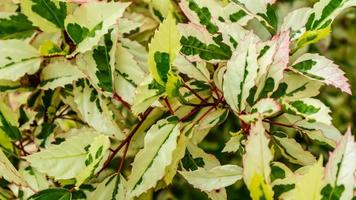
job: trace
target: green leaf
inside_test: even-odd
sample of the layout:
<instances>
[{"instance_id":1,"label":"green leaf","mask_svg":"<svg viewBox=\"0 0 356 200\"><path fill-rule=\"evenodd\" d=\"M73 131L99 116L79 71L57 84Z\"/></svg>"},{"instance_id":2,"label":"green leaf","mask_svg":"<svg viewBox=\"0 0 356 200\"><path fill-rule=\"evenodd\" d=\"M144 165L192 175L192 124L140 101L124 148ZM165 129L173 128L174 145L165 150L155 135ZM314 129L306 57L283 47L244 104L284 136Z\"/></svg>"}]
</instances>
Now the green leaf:
<instances>
[{"instance_id":1,"label":"green leaf","mask_svg":"<svg viewBox=\"0 0 356 200\"><path fill-rule=\"evenodd\" d=\"M23 41L19 40L4 40L0 42L0 79L7 80L16 81L21 77L26 74L32 74L36 73L40 66L42 60L39 53L35 48Z\"/></svg>"},{"instance_id":2,"label":"green leaf","mask_svg":"<svg viewBox=\"0 0 356 200\"><path fill-rule=\"evenodd\" d=\"M99 43L100 39L108 32L110 28L117 23L117 19L121 17L126 9L130 3L112 2L105 2L91 1L80 6L76 8L73 14L67 16L65 20L65 29L72 40L77 44L77 49L71 54L74 55L77 53L84 53L90 50Z\"/></svg>"},{"instance_id":3,"label":"green leaf","mask_svg":"<svg viewBox=\"0 0 356 200\"><path fill-rule=\"evenodd\" d=\"M49 189L43 190L30 197L29 196L29 200L47 200L51 199L56 200L54 199L63 200L71 200L72 198L72 194L67 189L57 188L51 188L53 189Z\"/></svg>"},{"instance_id":4,"label":"green leaf","mask_svg":"<svg viewBox=\"0 0 356 200\"><path fill-rule=\"evenodd\" d=\"M26 16L20 13L1 13L0 16L0 39L4 40L7 39L24 39L29 37L32 36L36 29L32 24L27 18Z\"/></svg>"},{"instance_id":5,"label":"green leaf","mask_svg":"<svg viewBox=\"0 0 356 200\"><path fill-rule=\"evenodd\" d=\"M64 28L64 21L67 15L67 3L57 0L21 0L21 7L22 11L34 25L38 26L42 30L48 32L55 32L59 30Z\"/></svg>"},{"instance_id":6,"label":"green leaf","mask_svg":"<svg viewBox=\"0 0 356 200\"><path fill-rule=\"evenodd\" d=\"M171 120L167 119L168 120L161 120L159 121L149 129L145 137L144 148L138 152L136 156L132 165L132 172L128 179L128 192L130 197L134 197L139 195L151 188L155 186L158 181L164 177L165 173L165 168L170 165L173 160L173 152L177 146L177 139L180 133L179 128L179 124Z\"/></svg>"}]
</instances>

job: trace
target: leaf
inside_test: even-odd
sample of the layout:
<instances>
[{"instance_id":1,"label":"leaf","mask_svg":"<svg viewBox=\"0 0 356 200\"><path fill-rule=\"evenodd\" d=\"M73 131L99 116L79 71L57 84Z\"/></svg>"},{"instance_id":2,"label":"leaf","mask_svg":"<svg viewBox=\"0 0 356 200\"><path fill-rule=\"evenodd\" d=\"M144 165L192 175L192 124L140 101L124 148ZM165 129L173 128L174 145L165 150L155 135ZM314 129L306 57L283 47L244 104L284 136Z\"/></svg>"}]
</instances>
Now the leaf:
<instances>
[{"instance_id":1,"label":"leaf","mask_svg":"<svg viewBox=\"0 0 356 200\"><path fill-rule=\"evenodd\" d=\"M21 0L21 10L28 18L35 25L39 27L42 31L49 32L55 32L63 28L64 28L64 21L67 15L67 3L57 0Z\"/></svg>"},{"instance_id":2,"label":"leaf","mask_svg":"<svg viewBox=\"0 0 356 200\"><path fill-rule=\"evenodd\" d=\"M4 80L0 80L0 92L8 92L15 91L21 88L22 86L20 82L21 81L14 81Z\"/></svg>"},{"instance_id":3,"label":"leaf","mask_svg":"<svg viewBox=\"0 0 356 200\"><path fill-rule=\"evenodd\" d=\"M105 160L105 155L108 150L110 147L110 141L108 137L103 135L99 135L95 137L93 142L91 143L89 148L87 154L85 162L86 168L81 171L75 178L76 178L76 186L77 188L82 184L88 179L95 175L101 168L101 166Z\"/></svg>"},{"instance_id":4,"label":"leaf","mask_svg":"<svg viewBox=\"0 0 356 200\"><path fill-rule=\"evenodd\" d=\"M72 194L67 189L59 188L53 188L49 189L43 190L30 197L29 196L29 200L46 200L50 199L71 200L72 198Z\"/></svg>"},{"instance_id":5,"label":"leaf","mask_svg":"<svg viewBox=\"0 0 356 200\"><path fill-rule=\"evenodd\" d=\"M311 98L305 98L297 100L293 101L289 101L284 99L282 99L281 103L283 107L283 109L287 112L298 115L305 119L309 122L313 123L314 122L320 122L329 125L331 125L331 118L329 114L331 112L329 108L323 104L320 100Z\"/></svg>"},{"instance_id":6,"label":"leaf","mask_svg":"<svg viewBox=\"0 0 356 200\"><path fill-rule=\"evenodd\" d=\"M226 16L225 21L229 20L230 21L234 24L238 23L239 25L244 26L254 17L250 15L249 14L243 7L235 3L232 3L232 2L228 4L223 8ZM230 34L235 34L233 33L232 33Z\"/></svg>"},{"instance_id":7,"label":"leaf","mask_svg":"<svg viewBox=\"0 0 356 200\"><path fill-rule=\"evenodd\" d=\"M172 15L170 13L160 26L156 32L149 45L148 62L150 72L154 80L161 85L164 86L167 84L168 79L168 75L172 73L171 67L179 51L180 47L180 41L179 43L180 35L176 23Z\"/></svg>"},{"instance_id":8,"label":"leaf","mask_svg":"<svg viewBox=\"0 0 356 200\"><path fill-rule=\"evenodd\" d=\"M228 61L227 66L227 70L224 76L223 90L226 101L235 112L241 111L245 109L246 100L249 95L249 90L255 85L254 81L257 75L258 66L257 63L256 46L255 42L257 42L256 36L252 32L246 36L244 40L241 41L239 46L234 52L232 58Z\"/></svg>"},{"instance_id":9,"label":"leaf","mask_svg":"<svg viewBox=\"0 0 356 200\"><path fill-rule=\"evenodd\" d=\"M210 79L210 74L208 70L205 62L197 62L195 65L189 62L183 55L179 54L178 54L173 65L177 68L180 73L183 73L189 76L190 77L200 81L208 82Z\"/></svg>"},{"instance_id":10,"label":"leaf","mask_svg":"<svg viewBox=\"0 0 356 200\"><path fill-rule=\"evenodd\" d=\"M198 168L197 170L191 171L180 171L179 173L191 184L195 187L204 191L210 191L215 190L226 187L233 184L238 180L242 178L242 168L238 166L234 165L221 165L223 166L218 166L213 168L209 170L207 170L203 168Z\"/></svg>"},{"instance_id":11,"label":"leaf","mask_svg":"<svg viewBox=\"0 0 356 200\"><path fill-rule=\"evenodd\" d=\"M239 118L243 120L246 123L250 123L254 121L258 120L259 117L265 118L273 116L281 110L281 106L274 100L271 98L265 98L267 99L262 99L255 104L251 109L251 113L247 114L239 115Z\"/></svg>"},{"instance_id":12,"label":"leaf","mask_svg":"<svg viewBox=\"0 0 356 200\"><path fill-rule=\"evenodd\" d=\"M18 121L18 117L17 116L10 107L8 107L5 103L1 102L0 103L0 129L7 137L13 141L15 141L21 139L22 136L20 131L18 127L19 125L17 119Z\"/></svg>"},{"instance_id":13,"label":"leaf","mask_svg":"<svg viewBox=\"0 0 356 200\"><path fill-rule=\"evenodd\" d=\"M231 137L230 138L228 142L226 142L224 149L223 148L222 152L226 152L231 153L235 152L239 150L241 146L241 140L242 140L244 136L241 132L237 132L235 136L235 134Z\"/></svg>"},{"instance_id":14,"label":"leaf","mask_svg":"<svg viewBox=\"0 0 356 200\"><path fill-rule=\"evenodd\" d=\"M265 25L268 27L275 29L277 28L278 22L277 15L274 9L271 5L275 3L275 0L233 0L233 2L236 2L244 4L244 5L249 12L250 12Z\"/></svg>"},{"instance_id":15,"label":"leaf","mask_svg":"<svg viewBox=\"0 0 356 200\"><path fill-rule=\"evenodd\" d=\"M117 44L116 59L114 77L114 83L115 93L119 95L122 99L130 104L133 104L135 93L135 91L138 86L143 81L146 74L141 68L138 64L133 54L121 44Z\"/></svg>"},{"instance_id":16,"label":"leaf","mask_svg":"<svg viewBox=\"0 0 356 200\"><path fill-rule=\"evenodd\" d=\"M283 78L284 72L287 67L289 60L289 48L290 42L289 35L289 31L285 31L280 33L272 38L271 40L264 43L260 46L258 58L258 64L260 65L260 69L256 79L257 85L257 91L255 95L255 100L268 97L275 91L276 91L280 82Z\"/></svg>"},{"instance_id":17,"label":"leaf","mask_svg":"<svg viewBox=\"0 0 356 200\"><path fill-rule=\"evenodd\" d=\"M123 139L125 136L119 128L114 120L114 116L112 112L107 105L108 103L105 98L98 94L96 90L90 87L86 81L80 80L82 81L77 82L75 87L73 91L74 101L76 105L76 109L80 112L82 119L95 129L100 132L108 135L116 137L118 139Z\"/></svg>"},{"instance_id":18,"label":"leaf","mask_svg":"<svg viewBox=\"0 0 356 200\"><path fill-rule=\"evenodd\" d=\"M213 63L217 63L218 61L230 59L232 54L231 48L223 42L222 36L220 35L213 37L209 34L209 32L201 27L191 23L187 24L179 24L179 28L182 35L180 40L181 46L180 52L186 56L190 62L204 60Z\"/></svg>"},{"instance_id":19,"label":"leaf","mask_svg":"<svg viewBox=\"0 0 356 200\"><path fill-rule=\"evenodd\" d=\"M17 185L27 186L27 185L26 181L24 181L20 174L8 159L1 149L0 150L0 177L2 177L8 181Z\"/></svg>"},{"instance_id":20,"label":"leaf","mask_svg":"<svg viewBox=\"0 0 356 200\"><path fill-rule=\"evenodd\" d=\"M116 175L109 176L108 178L104 179L104 181L98 184L95 190L91 193L90 194L88 198L90 200L99 200L97 199L104 200L109 200L116 199L125 200L129 200L129 199L126 195L126 185L127 183L125 179L121 176L114 174Z\"/></svg>"},{"instance_id":21,"label":"leaf","mask_svg":"<svg viewBox=\"0 0 356 200\"><path fill-rule=\"evenodd\" d=\"M322 56L315 54L306 53L300 57L292 64L291 69L313 80L316 80L338 88L347 93L351 95L351 91L350 86L347 79L344 75L344 72L335 64L330 60Z\"/></svg>"},{"instance_id":22,"label":"leaf","mask_svg":"<svg viewBox=\"0 0 356 200\"><path fill-rule=\"evenodd\" d=\"M9 39L24 39L29 37L32 36L36 29L32 24L27 18L26 16L20 13L8 13L2 12L0 15L0 39L4 40Z\"/></svg>"},{"instance_id":23,"label":"leaf","mask_svg":"<svg viewBox=\"0 0 356 200\"><path fill-rule=\"evenodd\" d=\"M76 65L74 65L67 61L63 60L55 62L54 62L46 66L41 72L41 82L40 84L43 89L54 89L58 87L63 87L68 84L72 84L73 82L85 77L85 75L80 71Z\"/></svg>"},{"instance_id":24,"label":"leaf","mask_svg":"<svg viewBox=\"0 0 356 200\"><path fill-rule=\"evenodd\" d=\"M38 171L49 175L57 180L75 178L79 181L83 180L82 179L82 173L88 173L85 171L89 171L93 170L93 165L89 165L92 163L96 163L103 157L105 153L108 148L107 145L108 139L106 136L100 135L95 131L88 129L73 129L70 134L74 134L70 138L58 145L53 145L48 148L37 153L32 154L26 157L26 160L31 163L31 166L38 170ZM98 148L99 144L103 146L101 151L97 150L94 155L94 152L92 152ZM98 154L100 156L95 156Z\"/></svg>"},{"instance_id":25,"label":"leaf","mask_svg":"<svg viewBox=\"0 0 356 200\"><path fill-rule=\"evenodd\" d=\"M118 33L116 28L110 28L106 34L102 37L96 47L92 50L78 56L77 62L79 67L82 71L82 72L88 76L91 82L96 88L100 88L102 91L107 92L111 96L114 89L113 75L115 68L115 61L116 47L115 42L118 38Z\"/></svg>"},{"instance_id":26,"label":"leaf","mask_svg":"<svg viewBox=\"0 0 356 200\"><path fill-rule=\"evenodd\" d=\"M28 166L28 167L20 169L19 172L23 178L28 184L31 188L37 191L48 189L49 185L49 183L45 174L43 174L34 169L30 166ZM22 187L24 186L20 187L20 190L23 190L25 199L29 199L27 198L35 193L35 192L29 188L27 187Z\"/></svg>"},{"instance_id":27,"label":"leaf","mask_svg":"<svg viewBox=\"0 0 356 200\"><path fill-rule=\"evenodd\" d=\"M173 159L173 153L177 146L177 139L180 133L179 130L179 124L175 123L174 118L169 118L165 120L161 120L151 127L146 134L144 144L144 148L139 151L136 156L132 165L132 172L128 179L128 191L129 197L134 197L139 195L143 193L156 185L157 181L164 177L166 167L170 165Z\"/></svg>"},{"instance_id":28,"label":"leaf","mask_svg":"<svg viewBox=\"0 0 356 200\"><path fill-rule=\"evenodd\" d=\"M40 66L42 60L40 57L39 53L36 49L25 42L20 40L5 40L0 42L0 79L7 80L16 81L21 77L26 74L32 74L36 73Z\"/></svg>"},{"instance_id":29,"label":"leaf","mask_svg":"<svg viewBox=\"0 0 356 200\"><path fill-rule=\"evenodd\" d=\"M76 8L72 15L68 15L65 21L65 29L72 40L77 44L77 49L71 54L73 55L77 53L84 53L90 50L99 43L100 40L116 22L123 14L123 13L130 3L112 2L102 2L92 1Z\"/></svg>"},{"instance_id":30,"label":"leaf","mask_svg":"<svg viewBox=\"0 0 356 200\"><path fill-rule=\"evenodd\" d=\"M265 130L262 123L262 121L260 118L256 123L252 124L250 131L250 135L248 138L247 143L245 149L246 152L243 156L243 175L244 181L251 193L251 197L255 197L260 196L256 194L265 194L265 199L272 199L273 193L270 187L270 176L271 172L270 163L273 158L272 153L268 146L269 140L265 134ZM264 191L269 191L268 193Z\"/></svg>"},{"instance_id":31,"label":"leaf","mask_svg":"<svg viewBox=\"0 0 356 200\"><path fill-rule=\"evenodd\" d=\"M284 73L284 76L276 91L273 93L271 97L275 98L282 97L285 99L292 100L296 100L304 98L314 97L318 95L320 89L323 84L322 82L315 81L308 78L302 75L292 72L287 72L289 73Z\"/></svg>"},{"instance_id":32,"label":"leaf","mask_svg":"<svg viewBox=\"0 0 356 200\"><path fill-rule=\"evenodd\" d=\"M316 200L321 199L321 195L320 193L322 186L323 169L322 162L322 158L320 158L316 163L309 167L305 173L299 176L297 176L297 180L295 185L295 189L293 189L290 193L292 198L287 198L290 199L305 199ZM314 184L309 184L312 183Z\"/></svg>"},{"instance_id":33,"label":"leaf","mask_svg":"<svg viewBox=\"0 0 356 200\"><path fill-rule=\"evenodd\" d=\"M347 199L353 199L353 189L355 181L354 178L354 173L356 169L356 165L355 161L356 157L356 144L353 137L351 133L351 129L350 128L345 134L338 142L336 147L334 151L330 154L328 162L325 168L324 183L327 184L322 190L322 194L327 192L327 195L323 195L323 199L331 199L332 196L338 196L340 200ZM336 195L341 190L340 194ZM342 188L344 189L337 189Z\"/></svg>"},{"instance_id":34,"label":"leaf","mask_svg":"<svg viewBox=\"0 0 356 200\"><path fill-rule=\"evenodd\" d=\"M302 165L311 165L315 163L316 161L315 157L309 152L303 149L301 145L296 140L292 138L288 138L287 136L282 137L274 136L275 142L275 143L280 150L283 156L287 158L290 162Z\"/></svg>"},{"instance_id":35,"label":"leaf","mask_svg":"<svg viewBox=\"0 0 356 200\"><path fill-rule=\"evenodd\" d=\"M183 0L179 4L183 13L187 16L190 21L196 24L198 24L204 27L209 33L213 34L217 32L218 30L216 23L218 16L223 16L223 10L222 6L215 1L213 0Z\"/></svg>"},{"instance_id":36,"label":"leaf","mask_svg":"<svg viewBox=\"0 0 356 200\"><path fill-rule=\"evenodd\" d=\"M143 81L136 89L135 93L136 93L133 104L131 108L134 114L139 115L137 114L142 113L146 111L149 107L153 105L154 106L158 104L157 100L163 95L165 88L164 88L156 82L150 77L146 77Z\"/></svg>"},{"instance_id":37,"label":"leaf","mask_svg":"<svg viewBox=\"0 0 356 200\"><path fill-rule=\"evenodd\" d=\"M56 44L50 40L45 40L41 45L39 49L41 55L44 56L60 56L67 55L67 49L63 50Z\"/></svg>"}]
</instances>

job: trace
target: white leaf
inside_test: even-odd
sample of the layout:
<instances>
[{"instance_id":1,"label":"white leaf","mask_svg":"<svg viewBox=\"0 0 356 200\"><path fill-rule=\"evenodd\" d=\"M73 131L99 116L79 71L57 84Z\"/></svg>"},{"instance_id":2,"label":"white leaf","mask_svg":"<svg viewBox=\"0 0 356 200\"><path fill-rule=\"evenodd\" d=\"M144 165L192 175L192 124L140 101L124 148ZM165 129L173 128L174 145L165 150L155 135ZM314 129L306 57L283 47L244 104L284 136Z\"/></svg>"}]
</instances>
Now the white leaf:
<instances>
[{"instance_id":1,"label":"white leaf","mask_svg":"<svg viewBox=\"0 0 356 200\"><path fill-rule=\"evenodd\" d=\"M131 199L126 196L126 185L127 183L124 177L115 174L103 180L103 182L99 183L94 191L89 195L88 200L112 200L113 198L119 200L129 200Z\"/></svg>"},{"instance_id":2,"label":"white leaf","mask_svg":"<svg viewBox=\"0 0 356 200\"><path fill-rule=\"evenodd\" d=\"M19 40L2 40L0 43L0 79L7 80L15 81L26 74L30 75L37 72L40 66L42 60L39 53L35 48L23 41Z\"/></svg>"},{"instance_id":3,"label":"white leaf","mask_svg":"<svg viewBox=\"0 0 356 200\"><path fill-rule=\"evenodd\" d=\"M213 168L209 170L207 170L203 168L198 168L197 170L193 171L180 171L179 173L191 184L195 187L204 191L210 191L215 190L226 187L233 184L238 180L242 178L242 168L235 165L225 165L221 166L218 166Z\"/></svg>"}]
</instances>

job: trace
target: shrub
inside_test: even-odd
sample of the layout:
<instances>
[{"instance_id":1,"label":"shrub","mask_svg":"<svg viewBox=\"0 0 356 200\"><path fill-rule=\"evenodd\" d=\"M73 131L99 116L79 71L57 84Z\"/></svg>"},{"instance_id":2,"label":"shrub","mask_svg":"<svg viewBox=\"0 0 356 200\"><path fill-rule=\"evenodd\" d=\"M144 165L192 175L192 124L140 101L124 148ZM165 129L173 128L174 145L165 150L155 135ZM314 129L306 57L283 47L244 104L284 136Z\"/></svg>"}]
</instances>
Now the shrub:
<instances>
[{"instance_id":1,"label":"shrub","mask_svg":"<svg viewBox=\"0 0 356 200\"><path fill-rule=\"evenodd\" d=\"M296 199L300 200L323 199L352 199L354 193L356 161L356 145L350 129L343 135L332 125L331 110L316 97L323 85L332 86L351 96L351 89L343 71L325 56L309 51L308 47L329 36L334 18L345 9L356 5L355 0L321 0L310 7L297 8L282 18L274 0L180 0L135 0L131 2L76 0L21 0L18 4L11 0L3 0L0 4L0 137L0 199L101 199L190 199L194 198L227 199ZM196 194L187 188L188 183L206 195ZM225 190L239 184L237 194ZM213 138L217 147L205 145ZM243 194L247 189L249 198Z\"/></svg>"}]
</instances>

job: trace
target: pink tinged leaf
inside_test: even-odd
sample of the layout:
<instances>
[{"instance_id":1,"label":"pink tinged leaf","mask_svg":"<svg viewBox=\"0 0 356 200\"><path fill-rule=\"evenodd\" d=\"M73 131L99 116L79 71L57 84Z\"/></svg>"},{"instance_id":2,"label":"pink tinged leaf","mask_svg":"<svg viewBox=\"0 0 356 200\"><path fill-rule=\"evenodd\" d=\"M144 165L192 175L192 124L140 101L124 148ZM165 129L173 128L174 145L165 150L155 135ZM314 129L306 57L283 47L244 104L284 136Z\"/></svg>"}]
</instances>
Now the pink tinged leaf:
<instances>
[{"instance_id":1,"label":"pink tinged leaf","mask_svg":"<svg viewBox=\"0 0 356 200\"><path fill-rule=\"evenodd\" d=\"M294 62L293 66L296 66L295 65L304 61L312 60L315 64L311 67L312 68L305 71L298 70L293 68L293 67L291 69L300 73L312 79L320 81L333 86L340 89L342 91L351 95L352 94L348 80L345 76L345 74L333 61L326 58L317 54L313 54L307 53L303 55L295 62ZM315 78L318 77L320 78Z\"/></svg>"},{"instance_id":2,"label":"pink tinged leaf","mask_svg":"<svg viewBox=\"0 0 356 200\"><path fill-rule=\"evenodd\" d=\"M268 4L273 4L278 0L266 0Z\"/></svg>"},{"instance_id":3,"label":"pink tinged leaf","mask_svg":"<svg viewBox=\"0 0 356 200\"><path fill-rule=\"evenodd\" d=\"M336 146L335 150L330 154L328 163L326 165L324 179L325 184L331 184L333 187L337 185L337 186L344 185L345 189L342 194L340 199L351 199L353 194L353 187L356 182L354 175L356 168L356 144L353 137L351 133L351 127L339 141Z\"/></svg>"}]
</instances>

